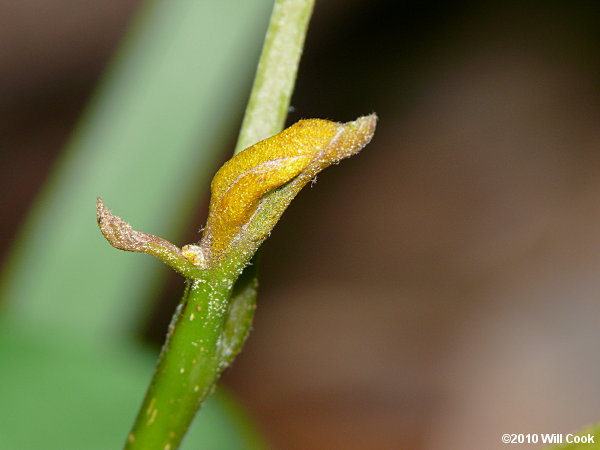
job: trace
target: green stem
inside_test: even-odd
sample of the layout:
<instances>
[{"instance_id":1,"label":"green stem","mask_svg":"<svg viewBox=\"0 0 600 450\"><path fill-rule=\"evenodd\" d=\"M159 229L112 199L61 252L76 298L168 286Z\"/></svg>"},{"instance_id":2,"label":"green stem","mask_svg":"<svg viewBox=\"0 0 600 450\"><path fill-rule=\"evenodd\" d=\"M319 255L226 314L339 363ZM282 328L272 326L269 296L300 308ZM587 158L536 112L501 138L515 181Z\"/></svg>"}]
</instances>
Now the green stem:
<instances>
[{"instance_id":1,"label":"green stem","mask_svg":"<svg viewBox=\"0 0 600 450\"><path fill-rule=\"evenodd\" d=\"M253 263L246 267L235 283L231 297L227 316L225 319L218 350L220 361L223 369L230 365L241 350L251 329L255 310L258 284L257 273L257 258L255 258Z\"/></svg>"},{"instance_id":2,"label":"green stem","mask_svg":"<svg viewBox=\"0 0 600 450\"><path fill-rule=\"evenodd\" d=\"M151 449L172 450L178 447L203 400L210 394L220 373L220 364L218 348L219 338L227 312L231 289L231 281L222 275L207 272L202 279L189 280L182 300L176 312L158 363L152 383L145 398L134 427L128 438L126 448L147 450Z\"/></svg>"},{"instance_id":3,"label":"green stem","mask_svg":"<svg viewBox=\"0 0 600 450\"><path fill-rule=\"evenodd\" d=\"M262 140L279 133L284 127L296 78L299 61L301 56L309 21L314 5L314 0L276 0L263 47L250 98L247 107L234 154Z\"/></svg>"},{"instance_id":4,"label":"green stem","mask_svg":"<svg viewBox=\"0 0 600 450\"><path fill-rule=\"evenodd\" d=\"M276 0L274 6L258 66L253 86L234 153L235 154L260 141L278 133L283 129L287 115L310 17L314 6L314 0ZM225 322L222 345L228 366L240 351L251 328L256 302L258 282L256 256L253 263L246 267L235 285L229 314ZM235 264L231 271L236 271Z\"/></svg>"},{"instance_id":5,"label":"green stem","mask_svg":"<svg viewBox=\"0 0 600 450\"><path fill-rule=\"evenodd\" d=\"M256 300L256 264L248 266L236 283L240 270L239 266L225 272L217 268L204 271L201 277L188 280L185 292L174 318L160 356L154 376L125 447L132 450L175 450L179 445L196 413L206 398L212 391L222 371L229 365L240 350L251 327ZM285 122L310 15L315 0L276 0L271 18L251 95L236 148L235 153L282 130Z\"/></svg>"},{"instance_id":6,"label":"green stem","mask_svg":"<svg viewBox=\"0 0 600 450\"><path fill-rule=\"evenodd\" d=\"M234 153L235 154L256 143L280 132L284 127L297 74L298 67L303 48L310 17L314 7L314 0L276 0L274 6L258 66L253 86ZM257 256L236 281L230 309L231 311L225 323L223 345L227 363L230 364L241 349L251 329L256 302L258 282L257 275Z\"/></svg>"}]
</instances>

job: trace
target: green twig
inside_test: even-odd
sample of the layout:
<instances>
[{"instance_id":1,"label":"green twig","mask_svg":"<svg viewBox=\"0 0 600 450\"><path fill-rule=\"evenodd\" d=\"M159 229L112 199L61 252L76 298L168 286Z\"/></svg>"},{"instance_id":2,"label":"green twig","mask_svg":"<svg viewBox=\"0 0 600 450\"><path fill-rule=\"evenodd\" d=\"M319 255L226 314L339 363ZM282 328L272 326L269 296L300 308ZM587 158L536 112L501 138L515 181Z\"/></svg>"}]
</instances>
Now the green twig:
<instances>
[{"instance_id":1,"label":"green twig","mask_svg":"<svg viewBox=\"0 0 600 450\"><path fill-rule=\"evenodd\" d=\"M178 447L202 401L210 394L220 372L220 364L217 352L217 346L226 314L231 290L231 282L225 276L206 272L202 279L188 280L182 302L176 312L168 334L168 339L162 351L154 377L125 448L138 449L163 449L170 450Z\"/></svg>"},{"instance_id":2,"label":"green twig","mask_svg":"<svg viewBox=\"0 0 600 450\"><path fill-rule=\"evenodd\" d=\"M256 276L252 273L242 275L234 289L233 285L241 268L231 271L222 271L219 267L204 271L196 278L188 279L186 291L175 315L153 379L126 444L127 449L145 449L173 450L178 447L201 404L214 388L220 374L240 350L251 326L256 296ZM236 148L236 153L260 140L277 133L283 128L296 75L305 35L314 0L276 0L250 99ZM255 265L250 265L251 270L255 270Z\"/></svg>"},{"instance_id":3,"label":"green twig","mask_svg":"<svg viewBox=\"0 0 600 450\"><path fill-rule=\"evenodd\" d=\"M283 129L289 108L309 21L314 5L314 0L276 0L274 6L251 93L234 153L236 154L259 141L274 135ZM229 314L225 322L221 351L229 365L240 351L251 328L255 309L258 283L256 257L255 262L247 266L235 285Z\"/></svg>"},{"instance_id":4,"label":"green twig","mask_svg":"<svg viewBox=\"0 0 600 450\"><path fill-rule=\"evenodd\" d=\"M303 47L309 20L314 6L314 0L276 0L261 55L251 95L248 104L235 150L235 154L265 138L275 135L283 129L289 108L299 62Z\"/></svg>"},{"instance_id":5,"label":"green twig","mask_svg":"<svg viewBox=\"0 0 600 450\"><path fill-rule=\"evenodd\" d=\"M99 203L99 227L111 244L120 249L167 256L163 260L181 272L194 274L188 280L188 286L163 349L154 379L129 439L129 448L172 449L178 445L197 409L212 389L223 369L228 366L241 348L250 328L254 309L256 286L254 274L241 274L297 193L323 169L359 152L370 141L375 129L377 118L373 113L346 124L317 119L303 120L272 137L253 145L227 162L216 174L211 185L212 195L207 222L200 245L187 245L181 249L159 238L135 230ZM184 261L191 262L196 272L189 271ZM234 283L241 273L240 283L233 289Z\"/></svg>"}]
</instances>

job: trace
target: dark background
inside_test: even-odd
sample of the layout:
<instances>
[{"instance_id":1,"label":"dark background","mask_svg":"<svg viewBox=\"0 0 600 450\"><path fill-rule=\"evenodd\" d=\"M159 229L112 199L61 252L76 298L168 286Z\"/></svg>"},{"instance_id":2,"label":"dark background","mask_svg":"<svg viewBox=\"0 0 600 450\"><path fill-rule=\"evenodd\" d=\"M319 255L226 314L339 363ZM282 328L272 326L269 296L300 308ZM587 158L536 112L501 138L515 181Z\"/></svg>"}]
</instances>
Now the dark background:
<instances>
[{"instance_id":1,"label":"dark background","mask_svg":"<svg viewBox=\"0 0 600 450\"><path fill-rule=\"evenodd\" d=\"M326 0L318 2L307 40L289 122L310 116L345 121L375 111L381 117L375 139L362 154L323 174L296 199L262 250L259 308L248 346L223 379L252 413L276 449L481 449L502 448L501 433L567 432L600 419L599 391L600 291L600 144L598 87L600 18L596 1L553 1L415 2ZM29 206L47 176L139 2L130 0L118 2L79 2L68 0L0 2L0 202L3 212L0 227L0 250L4 256ZM152 322L139 331L140 338L160 343L182 285L174 276L155 306ZM190 241L204 220L207 198L189 230Z\"/></svg>"}]
</instances>

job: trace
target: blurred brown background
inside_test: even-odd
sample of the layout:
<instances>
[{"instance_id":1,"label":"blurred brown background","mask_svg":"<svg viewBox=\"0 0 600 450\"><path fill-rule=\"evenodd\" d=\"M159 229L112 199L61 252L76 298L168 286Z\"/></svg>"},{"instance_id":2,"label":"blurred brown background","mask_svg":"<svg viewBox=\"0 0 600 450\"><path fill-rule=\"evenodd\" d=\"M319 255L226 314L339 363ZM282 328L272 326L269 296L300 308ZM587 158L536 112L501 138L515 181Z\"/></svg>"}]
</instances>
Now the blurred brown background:
<instances>
[{"instance_id":1,"label":"blurred brown background","mask_svg":"<svg viewBox=\"0 0 600 450\"><path fill-rule=\"evenodd\" d=\"M501 433L565 433L600 419L600 276L600 106L598 95L600 17L595 1L549 2L526 1L444 2L340 1L317 1L289 120L316 116L343 121L374 111L381 117L375 140L361 155L324 174L294 202L262 250L260 298L255 327L245 351L225 376L225 383L238 394L276 449L502 449ZM4 255L28 207L43 182L139 2L79 2L68 0L0 2L0 201L3 207L0 249ZM156 307L154 321L139 335L159 343L182 284L174 277ZM206 214L199 210L198 222L190 225L191 238Z\"/></svg>"}]
</instances>

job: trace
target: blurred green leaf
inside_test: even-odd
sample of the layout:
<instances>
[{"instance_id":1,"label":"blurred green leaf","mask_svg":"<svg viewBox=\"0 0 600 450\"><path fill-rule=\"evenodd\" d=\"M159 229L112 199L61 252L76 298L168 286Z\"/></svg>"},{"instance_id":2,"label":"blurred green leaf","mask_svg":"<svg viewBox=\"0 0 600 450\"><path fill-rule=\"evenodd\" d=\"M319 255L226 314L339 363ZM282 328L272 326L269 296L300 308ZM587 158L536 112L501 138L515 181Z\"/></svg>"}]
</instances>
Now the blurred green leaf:
<instances>
[{"instance_id":1,"label":"blurred green leaf","mask_svg":"<svg viewBox=\"0 0 600 450\"><path fill-rule=\"evenodd\" d=\"M47 330L27 331L3 323L0 327L0 353L2 357L2 370L0 374L0 449L89 450L117 449L123 446L131 423L152 373L156 354L149 350L144 352L124 346L94 348L66 334L49 335ZM226 394L218 391L208 402L191 429L182 446L182 450L203 448L214 450L258 449L265 448L239 411Z\"/></svg>"},{"instance_id":2,"label":"blurred green leaf","mask_svg":"<svg viewBox=\"0 0 600 450\"><path fill-rule=\"evenodd\" d=\"M139 15L85 117L52 174L47 186L41 194L18 239L1 283L12 319L42 326L50 322L76 331L82 336L96 341L110 339L121 340L135 322L146 319L149 303L165 275L158 262L142 255L118 254L103 240L95 224L95 197L102 194L116 213L125 215L134 225L175 242L197 207L200 194L208 190L208 179L215 170L222 144L237 135L232 119L246 101L245 89L251 79L271 7L271 1L261 0L212 2L181 0L162 0L147 3Z\"/></svg>"},{"instance_id":3,"label":"blurred green leaf","mask_svg":"<svg viewBox=\"0 0 600 450\"><path fill-rule=\"evenodd\" d=\"M156 353L133 344L136 326L148 316L150 305L166 272L157 261L144 255L116 253L102 237L95 224L95 199L99 194L137 226L176 242L201 202L225 144L237 136L236 112L243 108L272 4L269 0L227 1L153 0L144 5L74 135L37 200L13 248L0 283L4 319L0 324L0 449L117 449L123 444L152 373ZM238 406L221 394L212 398L194 425L182 448L235 449L263 448Z\"/></svg>"}]
</instances>

